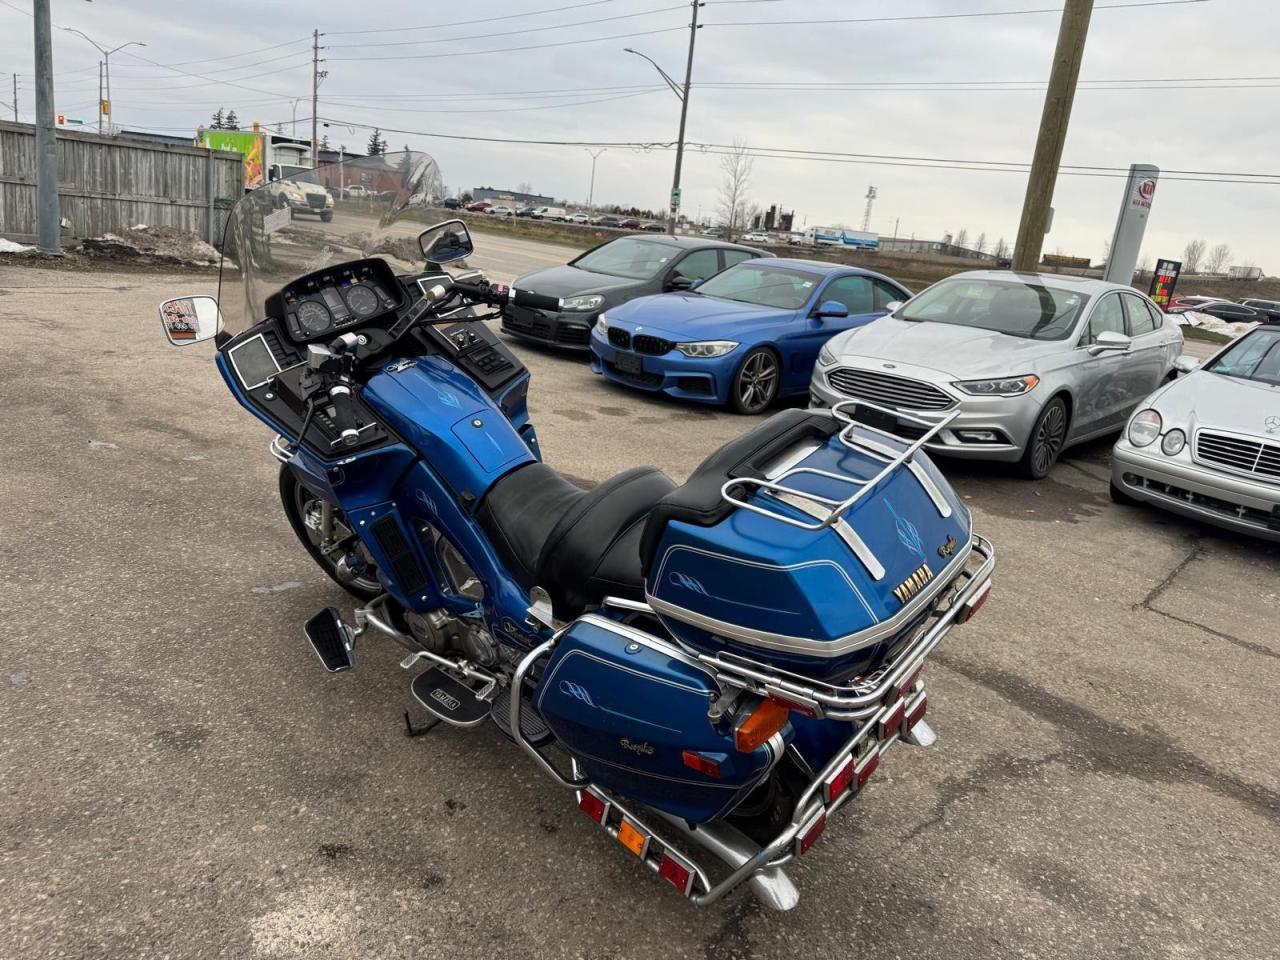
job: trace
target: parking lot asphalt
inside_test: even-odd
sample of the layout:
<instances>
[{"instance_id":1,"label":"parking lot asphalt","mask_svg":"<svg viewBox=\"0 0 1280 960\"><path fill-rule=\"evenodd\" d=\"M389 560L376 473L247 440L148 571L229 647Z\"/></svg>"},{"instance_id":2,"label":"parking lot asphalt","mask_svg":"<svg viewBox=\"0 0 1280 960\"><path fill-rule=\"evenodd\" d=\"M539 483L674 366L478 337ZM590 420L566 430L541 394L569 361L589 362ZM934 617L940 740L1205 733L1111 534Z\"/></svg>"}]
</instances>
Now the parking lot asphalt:
<instances>
[{"instance_id":1,"label":"parking lot asphalt","mask_svg":"<svg viewBox=\"0 0 1280 960\"><path fill-rule=\"evenodd\" d=\"M301 637L301 623L323 605L352 606L298 546L278 505L267 431L235 405L215 372L208 344L180 350L164 345L154 307L165 296L213 291L209 275L91 274L0 267L0 400L4 413L0 609L9 657L0 681L0 956L19 958L445 958L820 957L1274 958L1280 919L1280 722L1279 549L1107 499L1109 442L1071 451L1045 482L1030 484L997 467L943 464L1001 556L993 598L972 624L957 630L926 668L936 747L894 749L862 798L834 820L816 849L789 869L802 898L790 914L766 913L744 892L697 912L627 857L515 748L487 727L406 738L401 714L412 703L396 650L367 642L355 672L326 676ZM600 382L580 359L515 345L534 373L530 404L547 460L573 476L595 481L636 463L655 463L680 480L710 451L755 421L647 398ZM558 249L480 236L479 264L502 276L559 255Z\"/></svg>"}]
</instances>

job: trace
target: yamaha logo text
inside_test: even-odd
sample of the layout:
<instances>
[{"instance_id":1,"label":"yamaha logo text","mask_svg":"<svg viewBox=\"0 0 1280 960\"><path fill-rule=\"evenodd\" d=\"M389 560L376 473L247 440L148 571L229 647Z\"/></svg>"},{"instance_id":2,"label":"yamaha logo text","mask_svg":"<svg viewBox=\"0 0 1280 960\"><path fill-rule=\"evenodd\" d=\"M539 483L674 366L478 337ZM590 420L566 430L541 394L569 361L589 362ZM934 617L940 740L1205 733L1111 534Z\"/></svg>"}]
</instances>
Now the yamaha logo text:
<instances>
[{"instance_id":1,"label":"yamaha logo text","mask_svg":"<svg viewBox=\"0 0 1280 960\"><path fill-rule=\"evenodd\" d=\"M900 603L904 605L915 596L929 583L933 580L935 575L927 563L924 563L896 588L893 593Z\"/></svg>"}]
</instances>

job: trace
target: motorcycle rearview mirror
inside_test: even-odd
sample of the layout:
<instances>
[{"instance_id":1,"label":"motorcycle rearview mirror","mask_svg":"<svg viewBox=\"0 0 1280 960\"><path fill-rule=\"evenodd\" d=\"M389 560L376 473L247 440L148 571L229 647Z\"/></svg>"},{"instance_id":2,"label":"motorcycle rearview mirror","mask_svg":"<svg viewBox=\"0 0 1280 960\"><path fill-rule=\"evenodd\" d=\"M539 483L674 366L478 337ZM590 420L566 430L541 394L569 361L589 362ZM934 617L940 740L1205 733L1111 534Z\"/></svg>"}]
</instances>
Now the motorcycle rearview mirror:
<instances>
[{"instance_id":1,"label":"motorcycle rearview mirror","mask_svg":"<svg viewBox=\"0 0 1280 960\"><path fill-rule=\"evenodd\" d=\"M159 312L165 334L170 343L177 346L184 346L212 339L222 330L222 319L216 299L209 296L190 296L167 300L160 305Z\"/></svg>"},{"instance_id":2,"label":"motorcycle rearview mirror","mask_svg":"<svg viewBox=\"0 0 1280 960\"><path fill-rule=\"evenodd\" d=\"M430 263L441 264L466 258L474 253L474 244L464 221L454 219L428 228L418 235L420 249L425 259Z\"/></svg>"}]
</instances>

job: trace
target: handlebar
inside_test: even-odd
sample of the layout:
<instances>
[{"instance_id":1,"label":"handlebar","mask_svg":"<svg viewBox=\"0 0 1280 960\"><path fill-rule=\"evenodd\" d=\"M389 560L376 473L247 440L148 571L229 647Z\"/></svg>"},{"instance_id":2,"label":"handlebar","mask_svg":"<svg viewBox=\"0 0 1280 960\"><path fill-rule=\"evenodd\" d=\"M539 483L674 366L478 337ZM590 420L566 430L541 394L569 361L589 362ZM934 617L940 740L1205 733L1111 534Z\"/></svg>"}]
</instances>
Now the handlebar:
<instances>
[{"instance_id":1,"label":"handlebar","mask_svg":"<svg viewBox=\"0 0 1280 960\"><path fill-rule=\"evenodd\" d=\"M500 307L509 301L519 306L558 312L561 308L561 299L520 290L502 284L482 285L454 281L453 288L468 297L491 305Z\"/></svg>"},{"instance_id":2,"label":"handlebar","mask_svg":"<svg viewBox=\"0 0 1280 960\"><path fill-rule=\"evenodd\" d=\"M359 441L359 432L355 424L354 409L350 386L343 384L336 384L329 389L329 399L334 409L334 421L339 433L342 444L350 447Z\"/></svg>"}]
</instances>

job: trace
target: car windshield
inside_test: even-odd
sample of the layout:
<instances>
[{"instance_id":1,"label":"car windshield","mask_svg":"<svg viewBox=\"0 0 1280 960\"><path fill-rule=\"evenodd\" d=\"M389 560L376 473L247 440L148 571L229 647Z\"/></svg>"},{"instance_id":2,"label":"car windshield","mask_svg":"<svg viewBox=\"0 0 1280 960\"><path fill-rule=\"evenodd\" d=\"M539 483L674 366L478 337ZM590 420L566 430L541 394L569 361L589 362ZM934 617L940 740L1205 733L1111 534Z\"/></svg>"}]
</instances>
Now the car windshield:
<instances>
[{"instance_id":1,"label":"car windshield","mask_svg":"<svg viewBox=\"0 0 1280 960\"><path fill-rule=\"evenodd\" d=\"M243 196L230 211L223 238L218 297L225 333L234 337L263 319L266 299L296 278L332 264L371 257L384 257L396 272L419 270L423 262L416 238L421 231L441 218L426 207L427 200L444 192L439 168L430 156L413 150L300 169L293 176L271 182ZM359 183L374 200L347 199L339 195Z\"/></svg>"},{"instance_id":2,"label":"car windshield","mask_svg":"<svg viewBox=\"0 0 1280 960\"><path fill-rule=\"evenodd\" d=\"M917 296L894 316L904 320L937 322L984 329L1024 339L1045 340L1061 340L1069 336L1090 297L1074 291L1054 288L1029 280L956 279L940 281Z\"/></svg>"},{"instance_id":3,"label":"car windshield","mask_svg":"<svg viewBox=\"0 0 1280 960\"><path fill-rule=\"evenodd\" d=\"M821 279L816 275L759 261L749 261L738 264L707 280L697 288L697 293L706 296L765 306L792 310L801 308L809 299Z\"/></svg>"},{"instance_id":4,"label":"car windshield","mask_svg":"<svg viewBox=\"0 0 1280 960\"><path fill-rule=\"evenodd\" d=\"M628 237L611 241L570 262L572 266L591 272L630 279L647 279L656 275L678 252L678 248L666 243L640 238Z\"/></svg>"},{"instance_id":5,"label":"car windshield","mask_svg":"<svg viewBox=\"0 0 1280 960\"><path fill-rule=\"evenodd\" d=\"M1240 338L1223 353L1206 366L1205 370L1227 376L1257 381L1280 387L1280 328L1260 327Z\"/></svg>"}]
</instances>

